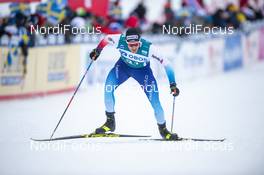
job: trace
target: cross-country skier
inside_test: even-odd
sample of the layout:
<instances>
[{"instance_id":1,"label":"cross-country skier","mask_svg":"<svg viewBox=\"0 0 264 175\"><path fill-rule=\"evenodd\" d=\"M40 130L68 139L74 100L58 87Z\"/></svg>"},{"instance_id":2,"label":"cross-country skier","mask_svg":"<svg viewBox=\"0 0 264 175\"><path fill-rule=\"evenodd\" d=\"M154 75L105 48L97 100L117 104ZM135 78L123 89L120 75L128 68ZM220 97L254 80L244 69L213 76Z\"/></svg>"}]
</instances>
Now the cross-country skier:
<instances>
[{"instance_id":1,"label":"cross-country skier","mask_svg":"<svg viewBox=\"0 0 264 175\"><path fill-rule=\"evenodd\" d=\"M106 111L106 115L107 119L105 123L94 131L98 134L116 130L115 129L115 108L115 100L114 91L120 84L124 83L127 79L131 77L135 79L141 86L149 100L153 108L155 116L158 126L160 134L164 139L172 140L176 140L178 137L176 133L170 133L166 127L166 122L164 118L164 112L162 107L160 103L158 90L157 83L153 75L152 71L150 67L150 60L154 59L160 62L164 66L167 76L169 80L171 92L173 96L179 96L179 90L176 86L176 84L174 72L169 63L165 58L159 56L157 53L158 50L152 45L152 43L142 38L138 29L134 28L129 28L125 34L121 34L107 35L90 54L90 58L95 61L99 56L104 47L108 44L114 45L119 51L121 55L119 59L109 73L105 82L104 97Z\"/></svg>"}]
</instances>

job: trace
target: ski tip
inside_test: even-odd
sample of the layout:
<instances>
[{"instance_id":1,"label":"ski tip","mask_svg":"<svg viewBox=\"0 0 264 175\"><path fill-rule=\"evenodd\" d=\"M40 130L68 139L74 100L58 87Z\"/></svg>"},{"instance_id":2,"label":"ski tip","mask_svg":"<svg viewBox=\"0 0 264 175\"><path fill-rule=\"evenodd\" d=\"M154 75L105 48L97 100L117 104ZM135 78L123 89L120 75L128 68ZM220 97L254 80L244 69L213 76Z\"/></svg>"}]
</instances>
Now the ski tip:
<instances>
[{"instance_id":1,"label":"ski tip","mask_svg":"<svg viewBox=\"0 0 264 175\"><path fill-rule=\"evenodd\" d=\"M38 139L30 138L30 140L35 141L54 141L51 139Z\"/></svg>"},{"instance_id":2,"label":"ski tip","mask_svg":"<svg viewBox=\"0 0 264 175\"><path fill-rule=\"evenodd\" d=\"M180 140L185 141L183 140L189 141L187 140L196 141L200 141L215 142L222 142L226 140L225 138L221 139L207 139L193 138L180 138Z\"/></svg>"},{"instance_id":3,"label":"ski tip","mask_svg":"<svg viewBox=\"0 0 264 175\"><path fill-rule=\"evenodd\" d=\"M30 140L35 141L39 140L38 139L30 138Z\"/></svg>"}]
</instances>

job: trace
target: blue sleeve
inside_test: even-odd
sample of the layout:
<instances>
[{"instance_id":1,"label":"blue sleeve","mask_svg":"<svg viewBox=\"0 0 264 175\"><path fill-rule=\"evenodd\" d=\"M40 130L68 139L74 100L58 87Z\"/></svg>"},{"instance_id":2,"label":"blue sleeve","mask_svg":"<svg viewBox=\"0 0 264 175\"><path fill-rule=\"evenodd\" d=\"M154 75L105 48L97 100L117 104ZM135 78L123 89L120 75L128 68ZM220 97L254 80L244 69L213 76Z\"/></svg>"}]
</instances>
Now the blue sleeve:
<instances>
[{"instance_id":1,"label":"blue sleeve","mask_svg":"<svg viewBox=\"0 0 264 175\"><path fill-rule=\"evenodd\" d=\"M175 74L173 68L172 69L171 65L168 64L164 66L168 79L170 84L175 83L176 85Z\"/></svg>"},{"instance_id":2,"label":"blue sleeve","mask_svg":"<svg viewBox=\"0 0 264 175\"><path fill-rule=\"evenodd\" d=\"M173 68L170 63L166 58L161 56L157 53L158 49L157 48L152 46L150 49L150 53L151 57L159 62L164 66L165 70L166 73L170 84L175 83L176 85L175 74Z\"/></svg>"}]
</instances>

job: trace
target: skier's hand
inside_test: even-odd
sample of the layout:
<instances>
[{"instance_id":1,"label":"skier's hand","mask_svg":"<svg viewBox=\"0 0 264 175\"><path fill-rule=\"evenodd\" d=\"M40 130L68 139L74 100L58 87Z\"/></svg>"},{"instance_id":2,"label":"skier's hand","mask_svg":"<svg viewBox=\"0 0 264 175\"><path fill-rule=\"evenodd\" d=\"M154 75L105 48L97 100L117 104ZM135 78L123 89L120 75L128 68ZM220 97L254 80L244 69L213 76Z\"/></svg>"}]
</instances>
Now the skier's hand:
<instances>
[{"instance_id":1,"label":"skier's hand","mask_svg":"<svg viewBox=\"0 0 264 175\"><path fill-rule=\"evenodd\" d=\"M178 96L180 92L180 90L176 87L176 83L172 83L170 84L171 94L174 96Z\"/></svg>"},{"instance_id":2,"label":"skier's hand","mask_svg":"<svg viewBox=\"0 0 264 175\"><path fill-rule=\"evenodd\" d=\"M90 58L93 60L96 60L99 56L101 52L101 50L97 48L96 48L92 50L90 54Z\"/></svg>"}]
</instances>

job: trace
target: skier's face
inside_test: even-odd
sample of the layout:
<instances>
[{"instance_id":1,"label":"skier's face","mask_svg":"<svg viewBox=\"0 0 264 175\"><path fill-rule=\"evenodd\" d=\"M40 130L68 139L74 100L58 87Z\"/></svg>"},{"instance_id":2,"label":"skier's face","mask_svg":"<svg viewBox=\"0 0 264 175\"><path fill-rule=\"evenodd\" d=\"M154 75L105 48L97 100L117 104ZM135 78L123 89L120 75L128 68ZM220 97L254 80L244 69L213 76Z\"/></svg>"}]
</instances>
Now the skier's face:
<instances>
[{"instance_id":1,"label":"skier's face","mask_svg":"<svg viewBox=\"0 0 264 175\"><path fill-rule=\"evenodd\" d=\"M132 42L127 42L129 50L133 53L136 53L138 50L140 46L140 42L138 41L134 41Z\"/></svg>"}]
</instances>

